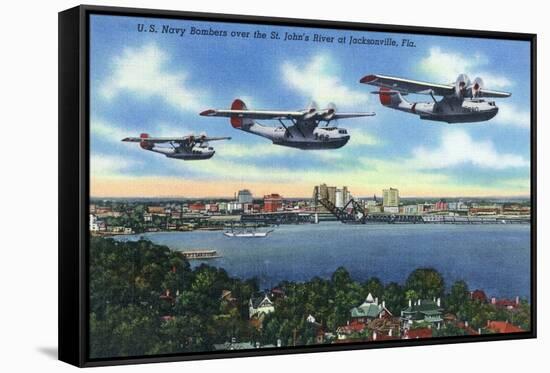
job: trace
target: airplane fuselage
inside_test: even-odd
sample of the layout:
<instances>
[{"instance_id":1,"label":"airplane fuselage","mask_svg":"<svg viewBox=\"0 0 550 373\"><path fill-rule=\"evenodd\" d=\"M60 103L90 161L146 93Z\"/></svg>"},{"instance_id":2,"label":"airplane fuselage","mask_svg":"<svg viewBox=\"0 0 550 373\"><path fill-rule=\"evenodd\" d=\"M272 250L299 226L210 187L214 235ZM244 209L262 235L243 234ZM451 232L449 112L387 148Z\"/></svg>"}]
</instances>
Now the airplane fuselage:
<instances>
[{"instance_id":1,"label":"airplane fuselage","mask_svg":"<svg viewBox=\"0 0 550 373\"><path fill-rule=\"evenodd\" d=\"M423 103L424 102L413 103L410 109L411 112L420 116L420 118L426 120L441 121L449 123L457 123L480 122L489 120L496 116L498 112L498 108L493 101L477 100L470 99L458 100L444 98L440 101Z\"/></svg>"},{"instance_id":2,"label":"airplane fuselage","mask_svg":"<svg viewBox=\"0 0 550 373\"><path fill-rule=\"evenodd\" d=\"M264 137L271 140L273 144L306 150L335 149L343 147L349 141L350 137L346 129L337 127L318 127L313 121L311 124L307 123L301 126L291 126L285 127L281 126L275 127L269 127L261 125L257 123L241 128L241 130Z\"/></svg>"},{"instance_id":3,"label":"airplane fuselage","mask_svg":"<svg viewBox=\"0 0 550 373\"><path fill-rule=\"evenodd\" d=\"M451 96L445 97L439 101L425 102L410 102L404 99L400 93L396 92L391 94L381 94L381 103L385 106L394 109L418 115L421 119L425 120L440 121L448 123L460 123L481 122L489 120L496 116L498 112L498 108L494 101L489 101L478 98L459 98Z\"/></svg>"},{"instance_id":4,"label":"airplane fuselage","mask_svg":"<svg viewBox=\"0 0 550 373\"><path fill-rule=\"evenodd\" d=\"M183 160L187 161L190 160L203 160L212 158L215 154L215 150L211 147L202 147L198 146L190 147L186 147L170 148L164 147L155 146L146 148L146 150L162 154L169 158Z\"/></svg>"}]
</instances>

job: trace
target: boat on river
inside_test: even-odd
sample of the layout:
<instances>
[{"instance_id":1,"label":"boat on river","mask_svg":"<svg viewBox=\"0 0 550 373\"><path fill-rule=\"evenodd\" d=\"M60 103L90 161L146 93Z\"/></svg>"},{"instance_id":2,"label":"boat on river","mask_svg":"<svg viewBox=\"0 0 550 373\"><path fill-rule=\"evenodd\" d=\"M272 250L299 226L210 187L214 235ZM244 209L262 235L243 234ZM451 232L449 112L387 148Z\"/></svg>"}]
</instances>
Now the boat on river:
<instances>
[{"instance_id":1,"label":"boat on river","mask_svg":"<svg viewBox=\"0 0 550 373\"><path fill-rule=\"evenodd\" d=\"M257 231L257 227L251 228L242 227L240 228L236 228L232 225L230 230L224 231L224 236L229 237L252 238L258 238L267 237L274 230L262 231Z\"/></svg>"}]
</instances>

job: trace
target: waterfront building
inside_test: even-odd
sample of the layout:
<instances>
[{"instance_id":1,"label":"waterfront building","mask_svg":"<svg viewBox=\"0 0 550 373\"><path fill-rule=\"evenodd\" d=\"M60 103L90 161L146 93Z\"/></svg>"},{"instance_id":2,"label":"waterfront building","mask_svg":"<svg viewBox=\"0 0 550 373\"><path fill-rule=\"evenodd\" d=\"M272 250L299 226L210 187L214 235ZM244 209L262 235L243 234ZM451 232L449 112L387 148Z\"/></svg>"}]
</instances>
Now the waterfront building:
<instances>
[{"instance_id":1,"label":"waterfront building","mask_svg":"<svg viewBox=\"0 0 550 373\"><path fill-rule=\"evenodd\" d=\"M165 208L161 206L148 206L148 211L150 214L159 215L164 215L165 213Z\"/></svg>"},{"instance_id":2,"label":"waterfront building","mask_svg":"<svg viewBox=\"0 0 550 373\"><path fill-rule=\"evenodd\" d=\"M502 213L502 210L500 206L478 206L476 207L471 207L469 210L469 214L472 215L478 216L487 215L498 215Z\"/></svg>"},{"instance_id":3,"label":"waterfront building","mask_svg":"<svg viewBox=\"0 0 550 373\"><path fill-rule=\"evenodd\" d=\"M383 192L383 206L386 207L398 207L399 205L399 193L398 189L394 188L390 188L388 189L384 189Z\"/></svg>"},{"instance_id":4,"label":"waterfront building","mask_svg":"<svg viewBox=\"0 0 550 373\"><path fill-rule=\"evenodd\" d=\"M205 210L205 206L203 203L199 202L196 202L189 205L189 210L192 212L198 212L203 211Z\"/></svg>"},{"instance_id":5,"label":"waterfront building","mask_svg":"<svg viewBox=\"0 0 550 373\"><path fill-rule=\"evenodd\" d=\"M153 214L146 212L143 214L143 218L144 222L152 222L153 218Z\"/></svg>"},{"instance_id":6,"label":"waterfront building","mask_svg":"<svg viewBox=\"0 0 550 373\"><path fill-rule=\"evenodd\" d=\"M267 212L276 212L280 209L282 209L282 198L283 197L278 194L272 193L273 194L265 195L264 198L264 211Z\"/></svg>"},{"instance_id":7,"label":"waterfront building","mask_svg":"<svg viewBox=\"0 0 550 373\"><path fill-rule=\"evenodd\" d=\"M243 210L243 206L241 203L235 202L231 202L227 203L227 209L229 213L235 213L242 212Z\"/></svg>"},{"instance_id":8,"label":"waterfront building","mask_svg":"<svg viewBox=\"0 0 550 373\"><path fill-rule=\"evenodd\" d=\"M440 211L445 211L449 210L449 206L447 202L443 200L439 200L441 201L436 202L435 206L435 210Z\"/></svg>"},{"instance_id":9,"label":"waterfront building","mask_svg":"<svg viewBox=\"0 0 550 373\"><path fill-rule=\"evenodd\" d=\"M397 206L384 206L383 209L384 212L387 213L395 214L399 213L399 207Z\"/></svg>"},{"instance_id":10,"label":"waterfront building","mask_svg":"<svg viewBox=\"0 0 550 373\"><path fill-rule=\"evenodd\" d=\"M236 200L237 202L242 204L251 203L253 202L253 197L251 192L247 189L243 189L238 191Z\"/></svg>"},{"instance_id":11,"label":"waterfront building","mask_svg":"<svg viewBox=\"0 0 550 373\"><path fill-rule=\"evenodd\" d=\"M89 228L90 232L95 232L99 231L99 227L98 223L97 218L94 214L90 214L89 217Z\"/></svg>"},{"instance_id":12,"label":"waterfront building","mask_svg":"<svg viewBox=\"0 0 550 373\"><path fill-rule=\"evenodd\" d=\"M219 212L219 208L218 204L214 203L209 203L211 204L206 204L205 207L206 211L210 213L214 213Z\"/></svg>"},{"instance_id":13,"label":"waterfront building","mask_svg":"<svg viewBox=\"0 0 550 373\"><path fill-rule=\"evenodd\" d=\"M243 212L248 214L249 213L253 213L254 211L254 204L252 203L244 203L242 204L243 208Z\"/></svg>"},{"instance_id":14,"label":"waterfront building","mask_svg":"<svg viewBox=\"0 0 550 373\"><path fill-rule=\"evenodd\" d=\"M406 205L404 206L403 207L403 213L408 215L417 214L418 214L418 209L419 205ZM422 205L420 205L420 206L424 206Z\"/></svg>"}]
</instances>

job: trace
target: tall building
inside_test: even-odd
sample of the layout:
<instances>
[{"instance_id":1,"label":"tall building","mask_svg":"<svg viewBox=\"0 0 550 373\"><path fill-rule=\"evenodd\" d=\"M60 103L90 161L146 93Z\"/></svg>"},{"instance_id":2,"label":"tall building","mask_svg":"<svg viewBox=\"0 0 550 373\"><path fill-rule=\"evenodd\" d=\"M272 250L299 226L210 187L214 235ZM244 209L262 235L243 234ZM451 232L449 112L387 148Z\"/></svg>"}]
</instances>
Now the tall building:
<instances>
[{"instance_id":1,"label":"tall building","mask_svg":"<svg viewBox=\"0 0 550 373\"><path fill-rule=\"evenodd\" d=\"M275 212L282 208L282 197L278 194L271 194L269 195L265 195L264 198L264 211L267 212Z\"/></svg>"},{"instance_id":2,"label":"tall building","mask_svg":"<svg viewBox=\"0 0 550 373\"><path fill-rule=\"evenodd\" d=\"M398 207L399 205L399 193L398 189L392 188L388 188L390 189L384 189L383 192L383 206L386 207Z\"/></svg>"},{"instance_id":3,"label":"tall building","mask_svg":"<svg viewBox=\"0 0 550 373\"><path fill-rule=\"evenodd\" d=\"M313 192L313 198L328 200L330 202L336 207L341 208L345 206L353 197L349 191L347 186L343 186L341 190L335 186L328 186L325 184L321 184L314 187ZM322 207L317 206L318 209L323 210Z\"/></svg>"},{"instance_id":4,"label":"tall building","mask_svg":"<svg viewBox=\"0 0 550 373\"><path fill-rule=\"evenodd\" d=\"M236 199L238 203L252 203L253 201L253 197L251 192L248 189L238 190L237 198Z\"/></svg>"}]
</instances>

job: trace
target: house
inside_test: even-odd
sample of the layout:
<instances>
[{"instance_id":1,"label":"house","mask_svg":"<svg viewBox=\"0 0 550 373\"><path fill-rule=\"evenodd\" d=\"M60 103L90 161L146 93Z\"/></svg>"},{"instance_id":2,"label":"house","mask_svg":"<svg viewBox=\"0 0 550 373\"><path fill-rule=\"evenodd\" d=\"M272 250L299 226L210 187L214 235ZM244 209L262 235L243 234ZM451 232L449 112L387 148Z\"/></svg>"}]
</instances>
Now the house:
<instances>
[{"instance_id":1,"label":"house","mask_svg":"<svg viewBox=\"0 0 550 373\"><path fill-rule=\"evenodd\" d=\"M233 295L231 290L224 289L221 293L220 299L228 303L233 303L237 300Z\"/></svg>"},{"instance_id":2,"label":"house","mask_svg":"<svg viewBox=\"0 0 550 373\"><path fill-rule=\"evenodd\" d=\"M441 307L440 297L435 300L420 300L420 299L413 303L409 299L409 306L401 311L401 317L403 328L409 328L416 323L429 323L439 328L443 320L442 315L443 310Z\"/></svg>"},{"instance_id":3,"label":"house","mask_svg":"<svg viewBox=\"0 0 550 373\"><path fill-rule=\"evenodd\" d=\"M250 298L249 303L249 319L258 318L262 318L266 315L270 313L276 311L273 303L266 293L260 293Z\"/></svg>"},{"instance_id":4,"label":"house","mask_svg":"<svg viewBox=\"0 0 550 373\"><path fill-rule=\"evenodd\" d=\"M369 341L377 341L392 340L399 339L398 337L393 334L393 330L389 328L389 332L386 334L375 331L374 330L372 334L369 338Z\"/></svg>"},{"instance_id":5,"label":"house","mask_svg":"<svg viewBox=\"0 0 550 373\"><path fill-rule=\"evenodd\" d=\"M344 340L349 338L354 334L358 334L364 332L366 328L366 324L361 322L355 321L351 321L353 322L348 322L348 324L343 326L341 326L336 329L337 339L340 340Z\"/></svg>"},{"instance_id":6,"label":"house","mask_svg":"<svg viewBox=\"0 0 550 373\"><path fill-rule=\"evenodd\" d=\"M351 319L360 322L365 323L371 320L388 316L392 316L391 312L385 307L385 303L383 300L382 304L378 304L378 298L374 299L370 292L366 299L360 306L352 308L350 312L351 314Z\"/></svg>"},{"instance_id":7,"label":"house","mask_svg":"<svg viewBox=\"0 0 550 373\"><path fill-rule=\"evenodd\" d=\"M260 342L252 343L254 342L237 342L235 338L231 338L231 342L227 342L219 344L213 344L214 350L243 350L263 348L278 348L282 347L282 343L280 339L277 340L277 344L267 344L261 345Z\"/></svg>"},{"instance_id":8,"label":"house","mask_svg":"<svg viewBox=\"0 0 550 373\"><path fill-rule=\"evenodd\" d=\"M513 333L524 332L524 330L517 326L508 322L509 321L492 321L488 320L486 328L496 333Z\"/></svg>"},{"instance_id":9,"label":"house","mask_svg":"<svg viewBox=\"0 0 550 373\"><path fill-rule=\"evenodd\" d=\"M431 338L432 336L432 328L417 328L413 329L405 329L403 334L402 339L414 339Z\"/></svg>"},{"instance_id":10,"label":"house","mask_svg":"<svg viewBox=\"0 0 550 373\"><path fill-rule=\"evenodd\" d=\"M312 331L315 335L315 343L320 344L324 343L325 339L325 331L321 323L317 322L315 318L315 317L310 314L306 319L307 324L309 328L311 328Z\"/></svg>"},{"instance_id":11,"label":"house","mask_svg":"<svg viewBox=\"0 0 550 373\"><path fill-rule=\"evenodd\" d=\"M252 349L256 348L256 345L251 342L236 342L236 338L232 338L231 342L227 342L219 344L213 344L214 350L245 350Z\"/></svg>"},{"instance_id":12,"label":"house","mask_svg":"<svg viewBox=\"0 0 550 373\"><path fill-rule=\"evenodd\" d=\"M517 308L520 304L519 296L515 296L517 297L513 300L507 299L496 299L495 297L491 298L491 304L498 308L504 308L510 310Z\"/></svg>"},{"instance_id":13,"label":"house","mask_svg":"<svg viewBox=\"0 0 550 373\"><path fill-rule=\"evenodd\" d=\"M283 289L279 288L273 288L271 291L271 295L272 299L276 299L280 298L281 299L285 298L285 292Z\"/></svg>"},{"instance_id":14,"label":"house","mask_svg":"<svg viewBox=\"0 0 550 373\"><path fill-rule=\"evenodd\" d=\"M470 298L473 300L476 300L482 303L486 303L488 298L487 297L484 291L479 289L474 291L473 290L470 294Z\"/></svg>"}]
</instances>

